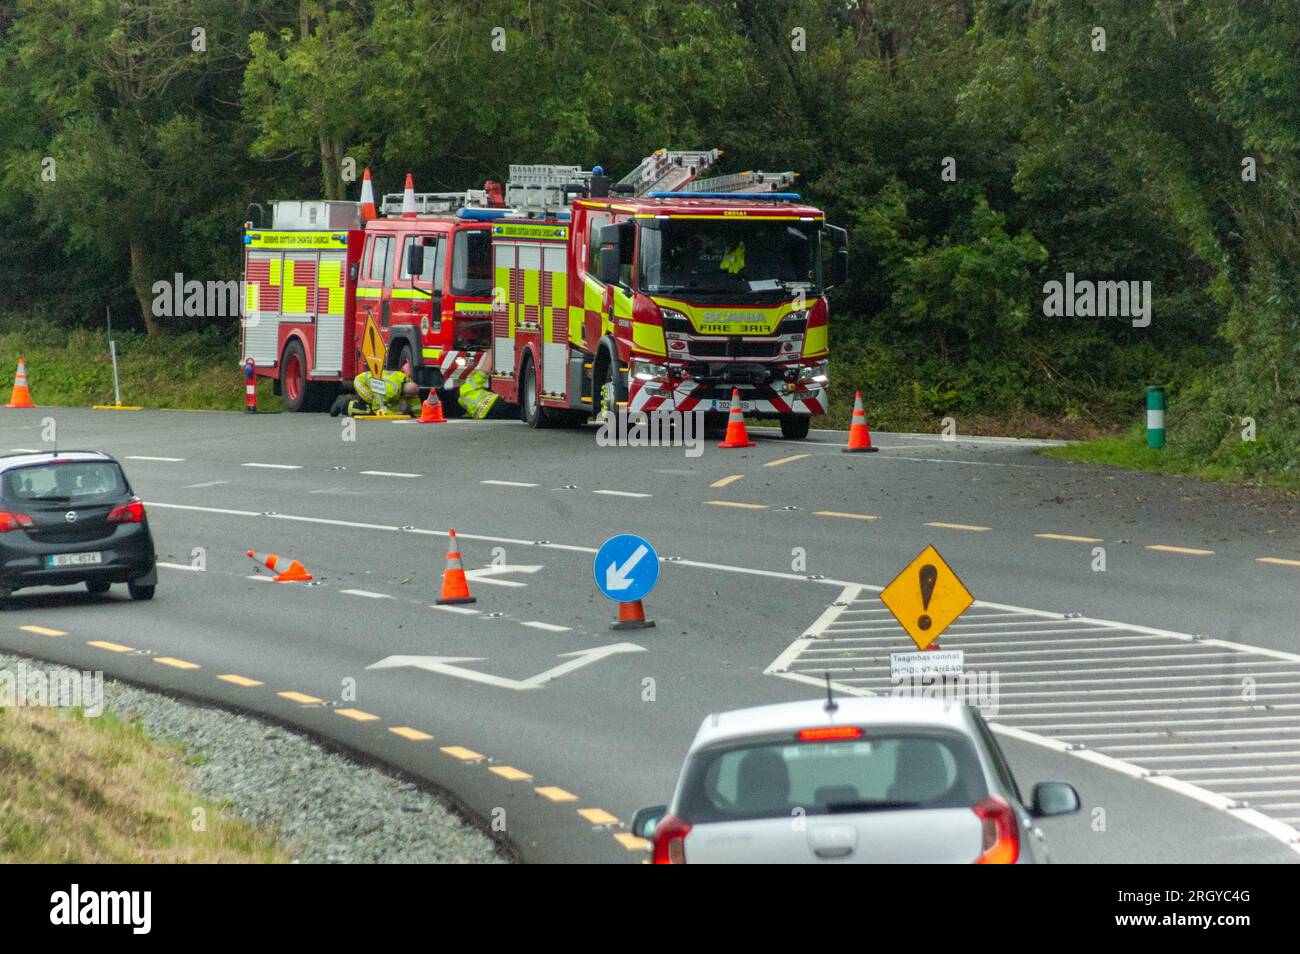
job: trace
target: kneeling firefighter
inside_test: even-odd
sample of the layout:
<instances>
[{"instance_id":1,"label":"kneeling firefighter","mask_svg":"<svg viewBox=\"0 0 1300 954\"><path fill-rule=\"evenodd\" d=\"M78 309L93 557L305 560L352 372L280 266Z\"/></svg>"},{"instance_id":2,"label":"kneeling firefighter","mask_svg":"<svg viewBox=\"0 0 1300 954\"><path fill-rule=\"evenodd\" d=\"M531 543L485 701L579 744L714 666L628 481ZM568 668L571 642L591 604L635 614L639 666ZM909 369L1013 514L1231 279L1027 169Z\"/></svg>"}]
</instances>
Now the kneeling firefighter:
<instances>
[{"instance_id":1,"label":"kneeling firefighter","mask_svg":"<svg viewBox=\"0 0 1300 954\"><path fill-rule=\"evenodd\" d=\"M481 370L475 370L458 390L458 403L469 418L479 419L511 417L518 410L499 400L499 395L491 390L490 381L486 373Z\"/></svg>"},{"instance_id":2,"label":"kneeling firefighter","mask_svg":"<svg viewBox=\"0 0 1300 954\"><path fill-rule=\"evenodd\" d=\"M391 370L377 375L368 371L359 374L353 381L353 388L356 396L345 394L336 399L330 411L331 416L347 415L352 416L371 414L394 415L411 414L418 401L419 389L404 370Z\"/></svg>"}]
</instances>

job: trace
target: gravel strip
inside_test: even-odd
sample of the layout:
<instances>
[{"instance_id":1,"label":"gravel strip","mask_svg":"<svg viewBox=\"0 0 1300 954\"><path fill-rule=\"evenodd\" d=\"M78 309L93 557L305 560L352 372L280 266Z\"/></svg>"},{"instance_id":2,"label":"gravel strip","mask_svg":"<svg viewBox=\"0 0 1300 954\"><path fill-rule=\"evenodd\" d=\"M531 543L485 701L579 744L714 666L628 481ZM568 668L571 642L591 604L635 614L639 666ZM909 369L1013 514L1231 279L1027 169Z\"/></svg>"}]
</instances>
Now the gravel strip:
<instances>
[{"instance_id":1,"label":"gravel strip","mask_svg":"<svg viewBox=\"0 0 1300 954\"><path fill-rule=\"evenodd\" d=\"M276 832L283 849L301 863L490 863L507 861L493 840L461 819L443 800L410 782L326 749L307 736L253 718L159 694L106 678L104 682L104 707L124 718L135 716L155 739L184 746L194 779L193 790L211 800L228 805L227 812L265 830ZM21 661L49 672L68 667L0 653L0 669L14 670Z\"/></svg>"}]
</instances>

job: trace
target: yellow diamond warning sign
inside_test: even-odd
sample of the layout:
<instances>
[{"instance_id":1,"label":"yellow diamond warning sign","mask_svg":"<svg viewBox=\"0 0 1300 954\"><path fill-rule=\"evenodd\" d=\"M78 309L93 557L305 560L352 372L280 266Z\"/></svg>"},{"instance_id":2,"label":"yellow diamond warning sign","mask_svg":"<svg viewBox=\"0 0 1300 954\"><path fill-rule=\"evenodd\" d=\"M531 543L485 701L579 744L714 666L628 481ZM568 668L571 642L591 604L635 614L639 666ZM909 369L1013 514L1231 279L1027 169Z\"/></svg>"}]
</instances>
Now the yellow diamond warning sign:
<instances>
[{"instance_id":1,"label":"yellow diamond warning sign","mask_svg":"<svg viewBox=\"0 0 1300 954\"><path fill-rule=\"evenodd\" d=\"M382 374L385 354L385 346L373 316L369 316L367 320L362 342L362 353L368 368L371 373L378 376Z\"/></svg>"},{"instance_id":2,"label":"yellow diamond warning sign","mask_svg":"<svg viewBox=\"0 0 1300 954\"><path fill-rule=\"evenodd\" d=\"M881 600L911 637L919 649L925 649L973 603L974 598L932 546L928 546L880 594Z\"/></svg>"}]
</instances>

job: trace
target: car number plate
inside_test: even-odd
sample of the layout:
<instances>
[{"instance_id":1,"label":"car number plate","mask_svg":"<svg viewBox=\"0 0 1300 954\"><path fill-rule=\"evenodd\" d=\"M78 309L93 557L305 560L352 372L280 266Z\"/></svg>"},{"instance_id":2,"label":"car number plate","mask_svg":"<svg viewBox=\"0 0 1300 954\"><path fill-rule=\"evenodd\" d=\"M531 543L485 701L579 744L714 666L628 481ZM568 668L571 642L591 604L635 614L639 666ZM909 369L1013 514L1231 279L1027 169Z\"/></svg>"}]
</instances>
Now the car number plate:
<instances>
[{"instance_id":1,"label":"car number plate","mask_svg":"<svg viewBox=\"0 0 1300 954\"><path fill-rule=\"evenodd\" d=\"M102 552L95 552L75 553L52 555L46 557L46 565L51 567L72 566L102 564Z\"/></svg>"}]
</instances>

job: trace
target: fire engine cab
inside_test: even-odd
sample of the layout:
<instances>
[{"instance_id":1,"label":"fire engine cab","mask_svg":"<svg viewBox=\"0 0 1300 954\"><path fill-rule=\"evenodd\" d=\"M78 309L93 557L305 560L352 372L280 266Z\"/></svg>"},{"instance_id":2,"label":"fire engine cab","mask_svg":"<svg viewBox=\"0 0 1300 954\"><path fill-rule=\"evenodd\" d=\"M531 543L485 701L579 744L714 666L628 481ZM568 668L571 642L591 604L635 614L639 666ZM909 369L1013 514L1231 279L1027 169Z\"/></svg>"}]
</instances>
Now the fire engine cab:
<instances>
[{"instance_id":1,"label":"fire engine cab","mask_svg":"<svg viewBox=\"0 0 1300 954\"><path fill-rule=\"evenodd\" d=\"M272 226L264 230L246 222L244 233L245 310L241 324L242 360L252 358L257 375L272 379L287 411L325 410L342 386L367 367L366 329L376 328L379 343L369 349L373 360L390 370L409 365L412 378L424 389L439 389L446 404L455 405L455 390L476 367L485 364L489 345L491 298L490 221L500 213L501 193L497 183L459 193L415 193L409 175L406 191L383 196L382 215L362 216L367 202L281 201L272 202Z\"/></svg>"},{"instance_id":2,"label":"fire engine cab","mask_svg":"<svg viewBox=\"0 0 1300 954\"><path fill-rule=\"evenodd\" d=\"M825 412L828 381L828 289L845 280L847 256L844 230L827 225L823 213L782 189L794 181L794 173L747 173L701 180L697 175L716 160L719 151L670 152L662 149L613 185L599 167L589 172L566 166L511 166L505 202L514 212L492 223L494 285L501 290L492 312L492 383L503 399L521 405L521 417L532 427L578 422L619 411L726 412L733 389L739 389L744 413L779 420L784 437L806 437L812 416Z\"/></svg>"}]
</instances>

